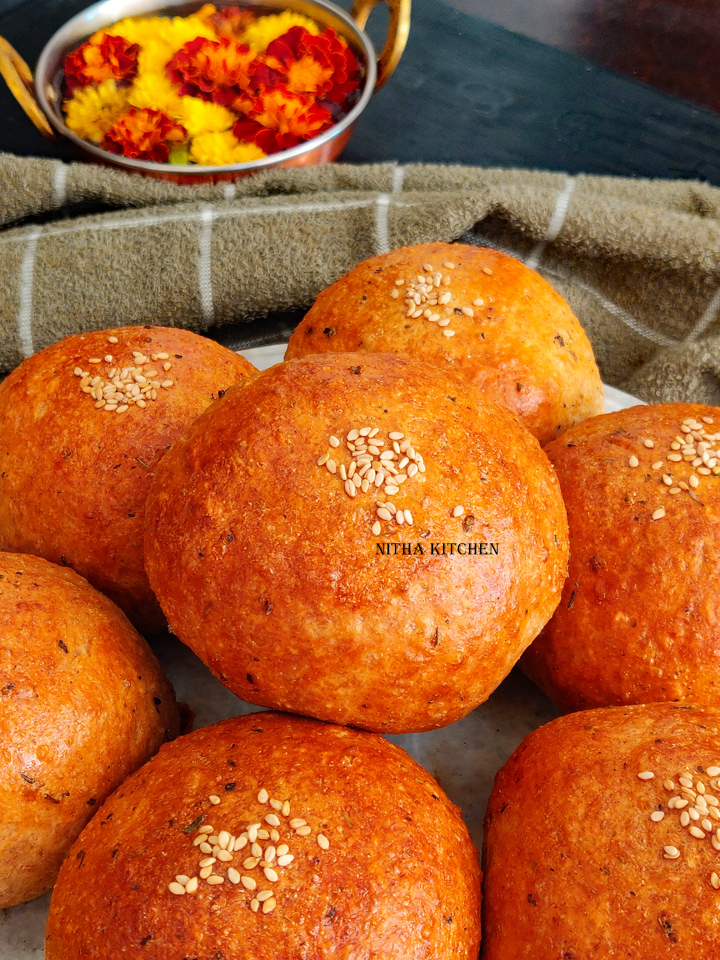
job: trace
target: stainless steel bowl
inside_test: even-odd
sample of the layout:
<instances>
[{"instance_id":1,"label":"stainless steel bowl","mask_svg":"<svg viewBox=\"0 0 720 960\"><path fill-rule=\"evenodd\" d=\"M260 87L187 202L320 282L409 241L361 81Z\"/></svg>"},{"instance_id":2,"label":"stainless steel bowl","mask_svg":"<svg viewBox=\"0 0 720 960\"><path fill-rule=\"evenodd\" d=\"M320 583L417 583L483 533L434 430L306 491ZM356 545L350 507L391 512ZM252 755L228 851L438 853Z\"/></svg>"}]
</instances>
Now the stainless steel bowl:
<instances>
[{"instance_id":1,"label":"stainless steel bowl","mask_svg":"<svg viewBox=\"0 0 720 960\"><path fill-rule=\"evenodd\" d=\"M402 55L409 30L410 0L385 0L390 8L390 27L386 45L377 63L374 49L363 29L371 11L379 0L356 0L351 16L327 0L241 0L235 4L230 0L218 0L216 7L235 5L258 8L266 12L276 9L293 10L332 28L348 42L363 68L363 76L359 99L347 115L322 134L290 149L250 162L222 166L178 165L138 160L116 155L80 138L67 127L62 111L63 62L66 55L95 32L128 16L189 14L203 6L203 0L183 5L158 8L156 0L100 0L72 18L51 37L40 55L34 78L27 65L7 41L0 37L0 71L23 108L41 132L52 137L58 134L70 140L87 159L179 183L230 180L264 169L283 166L301 166L330 162L338 156L349 140L356 121L374 93L390 76Z\"/></svg>"}]
</instances>

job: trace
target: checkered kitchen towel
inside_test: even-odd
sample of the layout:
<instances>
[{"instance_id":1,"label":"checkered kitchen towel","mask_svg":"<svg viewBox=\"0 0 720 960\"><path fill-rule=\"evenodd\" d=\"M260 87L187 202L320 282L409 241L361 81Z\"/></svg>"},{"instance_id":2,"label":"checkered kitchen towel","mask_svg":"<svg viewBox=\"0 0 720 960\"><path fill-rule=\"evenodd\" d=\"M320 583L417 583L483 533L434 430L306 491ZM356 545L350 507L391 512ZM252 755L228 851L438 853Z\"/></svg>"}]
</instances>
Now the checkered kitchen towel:
<instances>
[{"instance_id":1,"label":"checkered kitchen towel","mask_svg":"<svg viewBox=\"0 0 720 960\"><path fill-rule=\"evenodd\" d=\"M199 331L309 306L318 292L363 259L404 244L456 239L503 249L539 270L570 303L591 338L604 380L651 401L690 399L720 405L720 190L694 182L656 181L439 165L336 165L268 171L227 185L179 186L91 165L0 155L0 370L8 370L35 351L70 333L121 324L173 324Z\"/></svg>"}]
</instances>

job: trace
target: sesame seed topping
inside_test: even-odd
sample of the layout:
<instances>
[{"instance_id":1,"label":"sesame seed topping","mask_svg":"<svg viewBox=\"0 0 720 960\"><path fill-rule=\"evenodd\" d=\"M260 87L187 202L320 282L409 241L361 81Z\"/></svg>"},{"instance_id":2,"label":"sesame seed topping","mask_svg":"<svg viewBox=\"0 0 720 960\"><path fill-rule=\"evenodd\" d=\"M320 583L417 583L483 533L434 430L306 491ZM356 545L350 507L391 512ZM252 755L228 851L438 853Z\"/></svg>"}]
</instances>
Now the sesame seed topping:
<instances>
[{"instance_id":1,"label":"sesame seed topping","mask_svg":"<svg viewBox=\"0 0 720 960\"><path fill-rule=\"evenodd\" d=\"M117 344L119 339L115 336L110 336L107 338L109 343L113 344Z\"/></svg>"},{"instance_id":2,"label":"sesame seed topping","mask_svg":"<svg viewBox=\"0 0 720 960\"><path fill-rule=\"evenodd\" d=\"M651 815L650 819L654 822L661 822L665 815L663 811L654 811Z\"/></svg>"},{"instance_id":3,"label":"sesame seed topping","mask_svg":"<svg viewBox=\"0 0 720 960\"><path fill-rule=\"evenodd\" d=\"M452 516L455 518L462 516L465 512L464 506L458 505L453 508L452 512Z\"/></svg>"},{"instance_id":4,"label":"sesame seed topping","mask_svg":"<svg viewBox=\"0 0 720 960\"><path fill-rule=\"evenodd\" d=\"M372 529L372 533L376 536L380 534L382 529L381 525L379 521L377 521L373 524Z\"/></svg>"},{"instance_id":5,"label":"sesame seed topping","mask_svg":"<svg viewBox=\"0 0 720 960\"><path fill-rule=\"evenodd\" d=\"M296 829L296 833L300 836L308 836L311 832L311 827L306 825L305 826L301 826Z\"/></svg>"},{"instance_id":6,"label":"sesame seed topping","mask_svg":"<svg viewBox=\"0 0 720 960\"><path fill-rule=\"evenodd\" d=\"M264 788L259 791L257 799L259 803L264 804L268 802L268 793Z\"/></svg>"},{"instance_id":7,"label":"sesame seed topping","mask_svg":"<svg viewBox=\"0 0 720 960\"><path fill-rule=\"evenodd\" d=\"M637 776L640 780L650 780L654 778L654 773L650 771L639 772Z\"/></svg>"},{"instance_id":8,"label":"sesame seed topping","mask_svg":"<svg viewBox=\"0 0 720 960\"><path fill-rule=\"evenodd\" d=\"M247 876L241 876L240 880L242 884L247 890L252 891L256 890L257 886L257 882L251 877Z\"/></svg>"},{"instance_id":9,"label":"sesame seed topping","mask_svg":"<svg viewBox=\"0 0 720 960\"><path fill-rule=\"evenodd\" d=\"M493 276L493 272L489 267L485 266L483 267L482 268L482 272L489 276Z\"/></svg>"},{"instance_id":10,"label":"sesame seed topping","mask_svg":"<svg viewBox=\"0 0 720 960\"><path fill-rule=\"evenodd\" d=\"M484 306L485 301L481 298L475 298L477 299L473 300L473 305L476 306L480 307Z\"/></svg>"},{"instance_id":11,"label":"sesame seed topping","mask_svg":"<svg viewBox=\"0 0 720 960\"><path fill-rule=\"evenodd\" d=\"M250 906L253 912L257 912L259 908L260 905L258 900L255 898L251 900Z\"/></svg>"},{"instance_id":12,"label":"sesame seed topping","mask_svg":"<svg viewBox=\"0 0 720 960\"><path fill-rule=\"evenodd\" d=\"M679 858L680 854L676 847L668 845L663 847L665 858L670 859L675 859Z\"/></svg>"},{"instance_id":13,"label":"sesame seed topping","mask_svg":"<svg viewBox=\"0 0 720 960\"><path fill-rule=\"evenodd\" d=\"M694 825L691 825L688 829L688 833L692 836L698 839L705 839L705 832L701 828Z\"/></svg>"},{"instance_id":14,"label":"sesame seed topping","mask_svg":"<svg viewBox=\"0 0 720 960\"><path fill-rule=\"evenodd\" d=\"M654 447L654 442L650 439L645 439L643 442L645 447L649 449L653 449Z\"/></svg>"},{"instance_id":15,"label":"sesame seed topping","mask_svg":"<svg viewBox=\"0 0 720 960\"><path fill-rule=\"evenodd\" d=\"M318 845L324 850L328 850L330 845L329 841L326 836L322 834L318 834L317 839Z\"/></svg>"},{"instance_id":16,"label":"sesame seed topping","mask_svg":"<svg viewBox=\"0 0 720 960\"><path fill-rule=\"evenodd\" d=\"M294 856L290 854L284 854L279 856L277 861L280 866L286 866L290 864L294 860Z\"/></svg>"},{"instance_id":17,"label":"sesame seed topping","mask_svg":"<svg viewBox=\"0 0 720 960\"><path fill-rule=\"evenodd\" d=\"M265 822L272 826L276 827L280 825L280 821L278 817L274 814L268 814L265 818Z\"/></svg>"},{"instance_id":18,"label":"sesame seed topping","mask_svg":"<svg viewBox=\"0 0 720 960\"><path fill-rule=\"evenodd\" d=\"M180 884L176 881L172 881L168 886L170 892L176 895L183 895L186 893L185 886Z\"/></svg>"},{"instance_id":19,"label":"sesame seed topping","mask_svg":"<svg viewBox=\"0 0 720 960\"><path fill-rule=\"evenodd\" d=\"M199 886L199 882L198 877L193 877L189 879L185 886L185 892L189 894L195 893Z\"/></svg>"},{"instance_id":20,"label":"sesame seed topping","mask_svg":"<svg viewBox=\"0 0 720 960\"><path fill-rule=\"evenodd\" d=\"M652 516L652 520L657 521L665 516L665 512L664 508L659 508L653 512Z\"/></svg>"},{"instance_id":21,"label":"sesame seed topping","mask_svg":"<svg viewBox=\"0 0 720 960\"><path fill-rule=\"evenodd\" d=\"M447 329L443 331L443 335L448 338L452 337L455 335L455 331L450 329Z\"/></svg>"},{"instance_id":22,"label":"sesame seed topping","mask_svg":"<svg viewBox=\"0 0 720 960\"><path fill-rule=\"evenodd\" d=\"M227 875L228 879L231 883L236 884L240 883L241 877L238 871L235 868L231 867L228 870Z\"/></svg>"},{"instance_id":23,"label":"sesame seed topping","mask_svg":"<svg viewBox=\"0 0 720 960\"><path fill-rule=\"evenodd\" d=\"M639 465L639 461L637 457L633 455L628 459L628 464L631 468L635 468Z\"/></svg>"},{"instance_id":24,"label":"sesame seed topping","mask_svg":"<svg viewBox=\"0 0 720 960\"><path fill-rule=\"evenodd\" d=\"M263 871L266 879L272 882L278 882L279 876L276 871L272 868L266 866Z\"/></svg>"},{"instance_id":25,"label":"sesame seed topping","mask_svg":"<svg viewBox=\"0 0 720 960\"><path fill-rule=\"evenodd\" d=\"M208 799L209 799L210 803L214 805L218 805L220 802L220 797L219 797L215 795L211 795Z\"/></svg>"},{"instance_id":26,"label":"sesame seed topping","mask_svg":"<svg viewBox=\"0 0 720 960\"><path fill-rule=\"evenodd\" d=\"M263 903L262 908L263 914L267 914L271 913L274 909L276 905L276 900L271 897Z\"/></svg>"},{"instance_id":27,"label":"sesame seed topping","mask_svg":"<svg viewBox=\"0 0 720 960\"><path fill-rule=\"evenodd\" d=\"M98 364L102 363L101 358L92 358L87 361L91 364Z\"/></svg>"}]
</instances>

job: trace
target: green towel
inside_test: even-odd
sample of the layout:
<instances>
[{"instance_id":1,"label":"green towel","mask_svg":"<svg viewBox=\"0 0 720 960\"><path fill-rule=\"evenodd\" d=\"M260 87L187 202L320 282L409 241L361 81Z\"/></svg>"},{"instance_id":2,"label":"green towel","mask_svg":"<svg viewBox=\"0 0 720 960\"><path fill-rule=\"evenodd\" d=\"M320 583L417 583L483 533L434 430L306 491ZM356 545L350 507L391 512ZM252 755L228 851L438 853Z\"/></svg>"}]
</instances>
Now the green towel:
<instances>
[{"instance_id":1,"label":"green towel","mask_svg":"<svg viewBox=\"0 0 720 960\"><path fill-rule=\"evenodd\" d=\"M441 165L336 165L272 170L229 183L179 186L94 165L0 155L0 370L9 370L27 356L66 335L121 324L172 324L201 332L311 305L317 293L365 258L405 244L455 240L500 248L536 268L569 302L592 341L604 381L651 401L690 400L720 405L720 190L701 183L631 179Z\"/></svg>"}]
</instances>

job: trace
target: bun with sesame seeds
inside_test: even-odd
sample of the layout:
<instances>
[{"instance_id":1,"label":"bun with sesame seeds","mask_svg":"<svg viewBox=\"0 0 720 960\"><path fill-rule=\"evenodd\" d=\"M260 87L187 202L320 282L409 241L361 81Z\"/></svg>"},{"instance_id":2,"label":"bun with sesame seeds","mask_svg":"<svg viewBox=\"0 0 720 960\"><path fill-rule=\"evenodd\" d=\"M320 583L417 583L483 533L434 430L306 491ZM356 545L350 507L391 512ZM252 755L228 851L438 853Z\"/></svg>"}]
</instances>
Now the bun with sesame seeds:
<instances>
[{"instance_id":1,"label":"bun with sesame seeds","mask_svg":"<svg viewBox=\"0 0 720 960\"><path fill-rule=\"evenodd\" d=\"M38 897L51 888L65 855L80 832L108 794L157 750L162 742L179 734L179 718L174 693L152 652L118 608L74 572L28 555L0 553L0 910Z\"/></svg>"},{"instance_id":2,"label":"bun with sesame seeds","mask_svg":"<svg viewBox=\"0 0 720 960\"><path fill-rule=\"evenodd\" d=\"M651 406L641 405L589 420L576 426L546 448L560 482L568 514L570 534L569 574L556 613L520 662L523 669L554 702L566 710L657 701L682 701L720 705L720 615L716 587L720 573L720 409L688 403Z\"/></svg>"},{"instance_id":3,"label":"bun with sesame seeds","mask_svg":"<svg viewBox=\"0 0 720 960\"><path fill-rule=\"evenodd\" d=\"M720 709L658 703L583 711L554 720L529 735L497 775L486 813L483 859L483 960L586 960L591 957L642 960L693 960L713 957L717 951L720 884Z\"/></svg>"},{"instance_id":4,"label":"bun with sesame seeds","mask_svg":"<svg viewBox=\"0 0 720 960\"><path fill-rule=\"evenodd\" d=\"M174 633L194 650L231 691L251 702L373 730L398 733L439 728L466 715L495 689L553 612L567 570L567 535L564 509L554 473L536 441L509 413L448 373L415 359L379 354L333 354L287 361L261 373L242 389L233 389L197 421L161 463L147 503L146 569Z\"/></svg>"},{"instance_id":5,"label":"bun with sesame seeds","mask_svg":"<svg viewBox=\"0 0 720 960\"><path fill-rule=\"evenodd\" d=\"M292 336L285 359L317 353L361 351L401 353L421 358L454 372L479 388L489 398L512 410L543 445L574 424L604 411L603 387L590 343L569 306L538 273L499 251L460 244L431 243L400 248L364 261L321 293Z\"/></svg>"},{"instance_id":6,"label":"bun with sesame seeds","mask_svg":"<svg viewBox=\"0 0 720 960\"><path fill-rule=\"evenodd\" d=\"M230 958L260 960L295 957L414 960L477 960L480 938L480 873L476 853L460 814L433 779L402 750L379 736L285 715L258 713L205 727L166 746L111 797L76 842L63 867L53 894L47 930L46 960L84 960L91 957L151 958L155 960Z\"/></svg>"},{"instance_id":7,"label":"bun with sesame seeds","mask_svg":"<svg viewBox=\"0 0 720 960\"><path fill-rule=\"evenodd\" d=\"M129 327L70 336L25 360L0 385L0 549L32 554L73 568L119 605L139 630L150 632L165 628L165 621L145 575L142 544L145 499L157 463L181 433L227 388L256 371L246 360L214 342L185 330L156 327Z\"/></svg>"}]
</instances>

